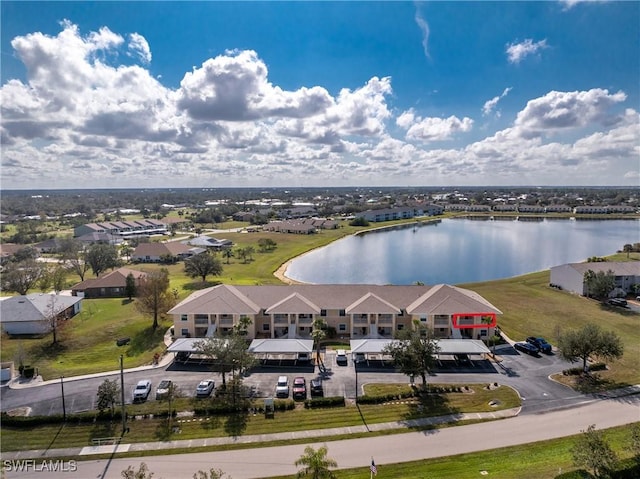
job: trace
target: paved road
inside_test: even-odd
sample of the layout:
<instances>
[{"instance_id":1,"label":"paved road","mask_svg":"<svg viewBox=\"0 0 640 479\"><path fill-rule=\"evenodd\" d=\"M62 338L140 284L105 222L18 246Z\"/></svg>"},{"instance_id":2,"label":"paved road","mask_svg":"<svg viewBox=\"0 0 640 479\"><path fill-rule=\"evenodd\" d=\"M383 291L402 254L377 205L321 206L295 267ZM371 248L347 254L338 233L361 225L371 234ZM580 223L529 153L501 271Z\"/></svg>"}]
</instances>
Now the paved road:
<instances>
[{"instance_id":1,"label":"paved road","mask_svg":"<svg viewBox=\"0 0 640 479\"><path fill-rule=\"evenodd\" d=\"M389 464L484 450L544 440L576 434L593 424L600 429L626 424L640 420L640 397L636 395L619 399L597 400L585 405L568 410L525 415L499 421L420 432L328 442L329 456L336 460L340 468L367 467L373 455L380 472L384 470L384 465ZM296 445L242 450L78 462L76 471L57 472L27 471L6 473L7 478L33 479L40 478L82 479L91 478L112 479L121 478L120 472L130 465L137 467L143 460L157 478L172 479L191 478L196 470L207 470L212 467L221 469L235 479L267 478L282 475L293 475L297 470L293 463L303 452L305 445ZM314 448L323 443L313 443Z\"/></svg>"}]
</instances>

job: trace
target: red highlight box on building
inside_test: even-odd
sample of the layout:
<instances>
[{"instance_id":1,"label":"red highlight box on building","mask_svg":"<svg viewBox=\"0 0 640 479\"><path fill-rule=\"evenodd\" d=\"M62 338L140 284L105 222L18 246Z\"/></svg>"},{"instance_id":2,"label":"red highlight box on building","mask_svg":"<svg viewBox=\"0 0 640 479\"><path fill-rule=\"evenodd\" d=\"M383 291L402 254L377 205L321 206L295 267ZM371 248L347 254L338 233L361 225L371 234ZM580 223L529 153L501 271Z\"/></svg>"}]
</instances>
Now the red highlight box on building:
<instances>
[{"instance_id":1,"label":"red highlight box on building","mask_svg":"<svg viewBox=\"0 0 640 479\"><path fill-rule=\"evenodd\" d=\"M453 328L460 329L471 329L495 327L497 323L497 318L496 313L490 312L470 312L466 313L456 313L452 314L452 318ZM468 316L475 317L485 318L489 318L492 320L489 322L482 322L479 324L471 324L467 325L463 324L458 324L459 318L464 317L470 317Z\"/></svg>"}]
</instances>

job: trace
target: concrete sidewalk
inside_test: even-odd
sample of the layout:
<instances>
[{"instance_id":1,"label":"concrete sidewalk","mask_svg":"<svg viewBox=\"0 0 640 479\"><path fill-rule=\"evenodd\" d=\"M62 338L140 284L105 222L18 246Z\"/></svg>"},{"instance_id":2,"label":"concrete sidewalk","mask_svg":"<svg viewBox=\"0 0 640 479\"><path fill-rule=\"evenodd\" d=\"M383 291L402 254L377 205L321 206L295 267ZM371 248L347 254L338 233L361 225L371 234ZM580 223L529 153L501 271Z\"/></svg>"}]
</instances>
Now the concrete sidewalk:
<instances>
[{"instance_id":1,"label":"concrete sidewalk","mask_svg":"<svg viewBox=\"0 0 640 479\"><path fill-rule=\"evenodd\" d=\"M406 429L439 425L471 420L488 420L503 419L516 416L520 413L520 408L513 408L492 412L455 414L404 421L370 424L364 424L356 426L285 432L266 434L228 437L215 437L195 439L136 443L126 443L126 435L120 444L55 449L16 451L2 452L3 460L12 460L32 458L42 459L56 457L85 457L89 459L91 455L131 452L157 451L237 444L244 444L249 446L256 443L302 439L307 440L312 440L335 436L399 429ZM198 418L189 418L182 421L198 421ZM179 425L181 420L177 419L174 424Z\"/></svg>"}]
</instances>

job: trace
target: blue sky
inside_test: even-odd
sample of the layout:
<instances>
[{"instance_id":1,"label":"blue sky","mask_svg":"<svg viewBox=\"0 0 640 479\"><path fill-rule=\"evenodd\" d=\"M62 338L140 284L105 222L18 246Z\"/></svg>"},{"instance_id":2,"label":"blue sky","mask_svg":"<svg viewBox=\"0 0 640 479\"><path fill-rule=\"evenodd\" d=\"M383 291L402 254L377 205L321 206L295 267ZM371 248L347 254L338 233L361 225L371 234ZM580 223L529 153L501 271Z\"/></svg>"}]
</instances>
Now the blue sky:
<instances>
[{"instance_id":1,"label":"blue sky","mask_svg":"<svg viewBox=\"0 0 640 479\"><path fill-rule=\"evenodd\" d=\"M631 2L151 2L21 2L1 1L2 188L155 187L426 185L638 185L640 177L640 2Z\"/></svg>"}]
</instances>

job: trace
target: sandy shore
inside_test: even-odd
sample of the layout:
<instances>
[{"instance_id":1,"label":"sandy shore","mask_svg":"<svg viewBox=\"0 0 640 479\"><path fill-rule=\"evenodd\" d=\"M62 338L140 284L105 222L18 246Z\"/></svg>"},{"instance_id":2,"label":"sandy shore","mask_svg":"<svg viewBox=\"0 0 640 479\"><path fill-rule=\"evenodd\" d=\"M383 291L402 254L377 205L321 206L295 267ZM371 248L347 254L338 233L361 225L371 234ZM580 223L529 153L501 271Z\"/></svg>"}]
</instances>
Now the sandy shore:
<instances>
[{"instance_id":1,"label":"sandy shore","mask_svg":"<svg viewBox=\"0 0 640 479\"><path fill-rule=\"evenodd\" d=\"M286 271L292 261L293 260L288 260L288 261L284 263L274 272L274 276L278 279L284 283L289 284L295 284L297 283L286 276Z\"/></svg>"}]
</instances>

